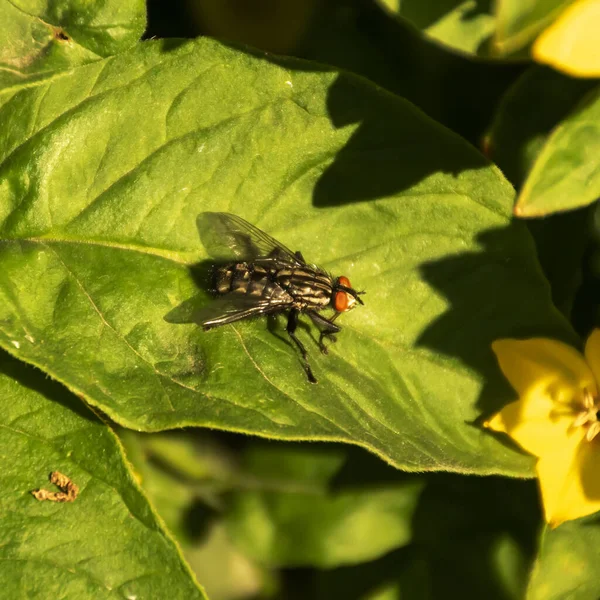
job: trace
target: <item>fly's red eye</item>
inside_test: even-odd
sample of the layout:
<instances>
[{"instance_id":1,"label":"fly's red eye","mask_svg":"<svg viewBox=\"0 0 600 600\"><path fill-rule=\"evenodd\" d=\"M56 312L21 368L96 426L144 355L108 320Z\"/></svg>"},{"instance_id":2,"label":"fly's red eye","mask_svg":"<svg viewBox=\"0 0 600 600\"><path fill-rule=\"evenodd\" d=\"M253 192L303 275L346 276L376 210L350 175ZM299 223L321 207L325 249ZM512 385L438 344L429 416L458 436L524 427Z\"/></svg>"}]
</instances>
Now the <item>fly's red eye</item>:
<instances>
[{"instance_id":1,"label":"fly's red eye","mask_svg":"<svg viewBox=\"0 0 600 600\"><path fill-rule=\"evenodd\" d=\"M348 294L343 291L338 291L335 295L334 309L338 312L345 312L348 308Z\"/></svg>"},{"instance_id":2,"label":"fly's red eye","mask_svg":"<svg viewBox=\"0 0 600 600\"><path fill-rule=\"evenodd\" d=\"M338 291L335 295L334 303L334 307L337 312L344 312L350 310L354 306L355 302L355 298L344 291ZM344 276L340 276L338 279L337 284L346 288L351 288L351 284L348 278Z\"/></svg>"}]
</instances>

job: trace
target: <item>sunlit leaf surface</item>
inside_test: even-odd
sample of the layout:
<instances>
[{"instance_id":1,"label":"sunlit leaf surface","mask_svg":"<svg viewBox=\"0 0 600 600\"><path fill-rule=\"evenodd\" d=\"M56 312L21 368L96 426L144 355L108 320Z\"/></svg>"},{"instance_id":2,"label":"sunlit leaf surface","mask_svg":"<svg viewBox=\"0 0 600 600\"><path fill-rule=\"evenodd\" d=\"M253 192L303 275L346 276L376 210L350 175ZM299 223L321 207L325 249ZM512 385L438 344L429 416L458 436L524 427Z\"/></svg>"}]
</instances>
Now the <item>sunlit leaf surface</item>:
<instances>
[{"instance_id":1,"label":"sunlit leaf surface","mask_svg":"<svg viewBox=\"0 0 600 600\"><path fill-rule=\"evenodd\" d=\"M410 23L429 38L452 50L472 55L488 55L490 51L488 42L495 30L496 20L493 9L493 3L488 0L421 0L417 2L407 2L400 0L379 0L380 4L396 16Z\"/></svg>"},{"instance_id":2,"label":"sunlit leaf surface","mask_svg":"<svg viewBox=\"0 0 600 600\"><path fill-rule=\"evenodd\" d=\"M511 399L508 388L483 385L502 381L489 345L496 338L534 333L571 340L569 329L553 306L525 227L510 221L514 191L496 168L462 139L433 122L407 102L353 76L309 68L295 60L280 65L204 38L193 43L149 42L131 52L82 67L39 86L3 94L0 119L0 344L14 355L43 369L122 425L149 431L195 424L283 439L335 440L359 444L404 469L530 475L532 460L480 429L476 420ZM355 287L366 290L365 304L337 320L343 329L327 357L319 354L312 328L299 328L319 384L309 385L280 322L274 335L262 319L204 332L192 324L173 324L164 318L193 295L208 303L207 257L196 232L196 215L206 210L235 212L333 273L347 275Z\"/></svg>"},{"instance_id":3,"label":"sunlit leaf surface","mask_svg":"<svg viewBox=\"0 0 600 600\"><path fill-rule=\"evenodd\" d=\"M600 196L600 160L598 150L600 146L598 134L600 130L600 89L596 85L550 135L535 162L519 196L515 209L516 213L525 217L540 216L589 205Z\"/></svg>"},{"instance_id":4,"label":"sunlit leaf surface","mask_svg":"<svg viewBox=\"0 0 600 600\"><path fill-rule=\"evenodd\" d=\"M112 431L76 398L60 385L45 378L43 374L0 351L0 455L2 459L0 513L0 584L5 598L84 598L88 599L154 598L201 599L205 597L195 583L176 546L151 508L124 460L120 445ZM41 488L53 492L59 491L47 479L54 470L63 473L78 487L79 493L73 502L58 503L36 500L30 491Z\"/></svg>"},{"instance_id":5,"label":"sunlit leaf surface","mask_svg":"<svg viewBox=\"0 0 600 600\"><path fill-rule=\"evenodd\" d=\"M0 8L0 90L7 87L23 85L49 76L53 73L115 54L132 46L143 34L146 22L146 8L144 0L106 0L102 2L88 2L80 0L1 0Z\"/></svg>"}]
</instances>

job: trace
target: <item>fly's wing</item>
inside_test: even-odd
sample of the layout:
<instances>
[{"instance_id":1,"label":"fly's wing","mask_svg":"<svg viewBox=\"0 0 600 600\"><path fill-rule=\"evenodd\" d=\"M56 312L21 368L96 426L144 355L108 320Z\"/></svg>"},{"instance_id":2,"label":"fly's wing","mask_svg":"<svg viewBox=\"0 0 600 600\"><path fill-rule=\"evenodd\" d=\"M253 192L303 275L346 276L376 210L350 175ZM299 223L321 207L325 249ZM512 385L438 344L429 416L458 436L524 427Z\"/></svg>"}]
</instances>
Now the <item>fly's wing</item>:
<instances>
[{"instance_id":1,"label":"fly's wing","mask_svg":"<svg viewBox=\"0 0 600 600\"><path fill-rule=\"evenodd\" d=\"M258 258L275 260L300 267L304 264L293 252L270 236L236 215L219 212L203 212L197 216L197 225L201 240L206 250L211 257L220 261L227 261L252 262Z\"/></svg>"},{"instance_id":2,"label":"fly's wing","mask_svg":"<svg viewBox=\"0 0 600 600\"><path fill-rule=\"evenodd\" d=\"M231 292L217 298L207 305L194 311L192 317L193 321L207 330L218 326L227 324L251 317L264 315L284 309L288 307L287 303L269 301L259 298L250 297L236 292Z\"/></svg>"}]
</instances>

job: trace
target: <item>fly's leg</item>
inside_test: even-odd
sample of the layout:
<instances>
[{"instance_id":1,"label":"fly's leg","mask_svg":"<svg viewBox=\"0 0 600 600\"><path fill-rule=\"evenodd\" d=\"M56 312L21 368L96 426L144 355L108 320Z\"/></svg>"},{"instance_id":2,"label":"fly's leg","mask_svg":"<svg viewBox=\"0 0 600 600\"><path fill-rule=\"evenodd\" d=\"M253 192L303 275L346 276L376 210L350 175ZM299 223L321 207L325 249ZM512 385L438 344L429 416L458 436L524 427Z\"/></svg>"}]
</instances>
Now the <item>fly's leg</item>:
<instances>
[{"instance_id":1,"label":"fly's leg","mask_svg":"<svg viewBox=\"0 0 600 600\"><path fill-rule=\"evenodd\" d=\"M323 341L325 337L329 337L333 343L336 341L335 334L341 331L341 327L332 322L339 316L340 313L336 313L331 319L327 319L316 312L312 311L308 311L309 316L313 322L319 329L320 335L318 344L320 349L323 354L328 354L328 350Z\"/></svg>"},{"instance_id":2,"label":"fly's leg","mask_svg":"<svg viewBox=\"0 0 600 600\"><path fill-rule=\"evenodd\" d=\"M303 367L310 383L317 383L317 381L313 374L308 362L308 354L302 342L296 337L295 333L298 323L299 312L295 309L291 309L289 315L286 330L290 337L298 347L301 353Z\"/></svg>"},{"instance_id":3,"label":"fly's leg","mask_svg":"<svg viewBox=\"0 0 600 600\"><path fill-rule=\"evenodd\" d=\"M304 259L302 254L300 251L296 251L295 253L295 257L302 263L305 263L305 259Z\"/></svg>"}]
</instances>

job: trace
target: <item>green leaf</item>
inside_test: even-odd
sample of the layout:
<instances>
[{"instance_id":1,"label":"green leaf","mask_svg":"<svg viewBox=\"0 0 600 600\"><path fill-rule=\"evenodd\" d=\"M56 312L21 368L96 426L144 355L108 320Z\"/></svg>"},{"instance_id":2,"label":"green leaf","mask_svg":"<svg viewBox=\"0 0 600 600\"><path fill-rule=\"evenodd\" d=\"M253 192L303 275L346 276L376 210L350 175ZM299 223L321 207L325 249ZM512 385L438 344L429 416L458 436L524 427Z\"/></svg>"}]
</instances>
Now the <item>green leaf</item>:
<instances>
[{"instance_id":1,"label":"green leaf","mask_svg":"<svg viewBox=\"0 0 600 600\"><path fill-rule=\"evenodd\" d=\"M425 549L431 575L432 597L459 598L464 592L465 581L469 582L469 597L499 600L519 600L523 598L536 544L541 516L536 482L510 481L496 477L480 479L441 474L431 474L414 519L413 532L414 546Z\"/></svg>"},{"instance_id":2,"label":"green leaf","mask_svg":"<svg viewBox=\"0 0 600 600\"><path fill-rule=\"evenodd\" d=\"M334 474L332 467L341 467L340 453L325 449L285 448L256 446L246 458L246 478L254 476L264 489L239 491L234 494L226 519L229 533L236 544L261 564L280 567L306 565L330 568L374 559L397 547L407 544L411 539L411 522L424 482L413 479L405 482L389 483L385 486L370 486L332 491L323 479L325 473ZM269 475L265 476L265 462L272 464L266 471ZM316 477L310 477L309 473L321 473Z\"/></svg>"},{"instance_id":3,"label":"green leaf","mask_svg":"<svg viewBox=\"0 0 600 600\"><path fill-rule=\"evenodd\" d=\"M124 448L126 456L131 463L142 486L153 506L164 521L169 530L177 539L179 543L183 546L182 542L187 541L183 514L188 510L195 497L193 489L182 480L173 476L169 470L161 468L155 464L155 456L149 452L144 442L149 434L138 434L128 430L120 430L119 436Z\"/></svg>"},{"instance_id":4,"label":"green leaf","mask_svg":"<svg viewBox=\"0 0 600 600\"><path fill-rule=\"evenodd\" d=\"M519 600L523 598L537 540L537 529L540 517L535 483L493 478L476 478L442 474L419 475L426 484L411 523L413 541L409 545L391 552L372 562L326 570L318 570L302 597L324 600L331 598L351 598L371 600L386 592L393 595L382 597L427 599L456 598L503 600Z\"/></svg>"},{"instance_id":5,"label":"green leaf","mask_svg":"<svg viewBox=\"0 0 600 600\"><path fill-rule=\"evenodd\" d=\"M597 83L592 80L571 78L546 67L533 66L527 69L505 94L497 110L489 135L489 155L518 190L523 183L534 162L544 147L553 129L563 121L582 99Z\"/></svg>"},{"instance_id":6,"label":"green leaf","mask_svg":"<svg viewBox=\"0 0 600 600\"><path fill-rule=\"evenodd\" d=\"M305 597L310 597L316 600L326 600L332 598L350 598L358 600L397 600L403 598L413 598L421 600L432 600L437 596L433 595L431 582L434 575L424 553L415 547L411 546L390 553L376 561L330 570L319 570L315 573L311 588L305 593ZM444 593L443 597L451 597ZM462 597L466 597L463 590Z\"/></svg>"},{"instance_id":7,"label":"green leaf","mask_svg":"<svg viewBox=\"0 0 600 600\"><path fill-rule=\"evenodd\" d=\"M590 237L589 226L592 217L590 209L583 209L566 214L553 215L544 219L534 219L527 222L528 227L535 241L540 262L552 289L552 298L555 305L569 320L572 316L574 327L584 335L590 332L588 328L577 329L577 320L582 316L580 308L574 310L574 304L582 283L586 252L589 248ZM569 240L568 245L557 244L557 240Z\"/></svg>"},{"instance_id":8,"label":"green leaf","mask_svg":"<svg viewBox=\"0 0 600 600\"><path fill-rule=\"evenodd\" d=\"M521 49L528 44L546 27L551 24L566 7L572 4L574 0L498 0L496 9L497 19L497 29L494 44L497 51L504 55L509 54Z\"/></svg>"},{"instance_id":9,"label":"green leaf","mask_svg":"<svg viewBox=\"0 0 600 600\"><path fill-rule=\"evenodd\" d=\"M541 216L589 205L600 196L600 166L598 133L600 129L600 88L596 88L590 92L573 112L553 131L536 160L524 185L515 207L515 213L522 217Z\"/></svg>"},{"instance_id":10,"label":"green leaf","mask_svg":"<svg viewBox=\"0 0 600 600\"><path fill-rule=\"evenodd\" d=\"M0 445L2 489L0 539L0 558L5 566L0 572L0 585L6 598L131 598L135 597L204 598L177 549L141 492L124 460L118 441L110 429L61 386L44 378L42 374L0 352ZM58 491L47 479L53 470L66 474L80 489L75 501L61 504L35 499L30 491L39 488Z\"/></svg>"},{"instance_id":11,"label":"green leaf","mask_svg":"<svg viewBox=\"0 0 600 600\"><path fill-rule=\"evenodd\" d=\"M597 576L596 567L600 558L600 529L596 518L591 520L568 522L553 530L547 528L542 537L539 553L533 569L527 595L527 600L596 600L600 595L600 582Z\"/></svg>"},{"instance_id":12,"label":"green leaf","mask_svg":"<svg viewBox=\"0 0 600 600\"><path fill-rule=\"evenodd\" d=\"M373 521L392 518L392 532L403 522L406 533L402 547L387 553L373 552L377 560L333 568L303 569L300 582L289 569L279 573L280 597L309 598L378 598L378 594L395 590L414 598L459 597L465 581L469 581L469 598L521 599L537 540L537 530L541 517L535 481L508 481L502 478L478 478L441 474L416 475L402 473L360 449L328 444L280 444L220 435L221 453L229 456L237 468L223 470L220 477L229 483L209 514L196 503L193 509L185 510L171 529L179 533L186 556L192 565L196 556L203 556L196 572L212 597L229 597L225 588L249 589L268 575L278 577L273 565L286 565L286 559L303 557L303 564L335 566L337 561L327 563L323 559L367 557L366 549L376 549L371 538L383 539L382 527L374 523L353 548L341 542L359 534L368 495L386 491L400 499L402 487L406 493L414 486L416 504L410 511L392 510L393 503L384 503L381 514L371 516ZM171 465L156 462L157 456L144 452L145 460L135 466L143 476L143 483L161 514L173 514L173 509L161 510L179 502L153 484L153 471L173 481L162 490L177 489L183 483L196 492L200 484L174 472ZM141 442L144 448L156 447L153 440L160 439L163 447L172 441L175 449L187 444L190 452L215 445L205 433L134 434L123 432ZM347 498L354 493L362 501L344 511L325 515L321 509L325 499ZM207 569L222 574L219 585L209 588L210 574ZM252 557L267 563L261 578ZM305 498L305 504L316 508L311 514L293 498ZM247 507L249 497L257 500L252 510L239 510ZM321 536L312 535L319 522L322 526ZM239 547L233 546L228 532L232 534Z\"/></svg>"},{"instance_id":13,"label":"green leaf","mask_svg":"<svg viewBox=\"0 0 600 600\"><path fill-rule=\"evenodd\" d=\"M222 523L214 522L207 530L201 544L197 544L186 549L185 556L203 584L211 600L239 600L245 598L253 599L258 597L273 598L272 591L277 588L275 578L267 571L252 561L239 550L231 541ZM263 596L257 596L261 591Z\"/></svg>"},{"instance_id":14,"label":"green leaf","mask_svg":"<svg viewBox=\"0 0 600 600\"><path fill-rule=\"evenodd\" d=\"M548 68L535 66L528 69L506 93L497 111L488 139L488 154L513 184L519 190L553 130L597 83L593 80L573 79ZM550 218L528 220L527 225L535 240L539 259L547 279L551 283L553 302L566 316L570 316L575 293L581 282L582 274L581 269L584 253L589 240L588 229L589 213L584 210L567 214L555 215ZM557 239L569 240L568 244L556 244Z\"/></svg>"},{"instance_id":15,"label":"green leaf","mask_svg":"<svg viewBox=\"0 0 600 600\"><path fill-rule=\"evenodd\" d=\"M187 438L172 434L158 434L156 435L138 435L143 441L144 452L152 455L163 464L167 465L170 470L178 473L185 479L196 481L204 481L213 479L218 476L222 480L232 468L221 447L199 442L192 445Z\"/></svg>"},{"instance_id":16,"label":"green leaf","mask_svg":"<svg viewBox=\"0 0 600 600\"><path fill-rule=\"evenodd\" d=\"M47 76L54 71L66 69L123 51L138 41L145 29L145 2L141 0L109 0L102 2L89 2L85 0L0 0L0 7L0 89L32 82Z\"/></svg>"},{"instance_id":17,"label":"green leaf","mask_svg":"<svg viewBox=\"0 0 600 600\"><path fill-rule=\"evenodd\" d=\"M310 72L306 63L275 64L206 39L178 46L157 42L143 44L135 51L83 67L36 87L4 95L0 118L4 134L0 155L0 344L22 359L39 366L124 426L150 431L196 424L280 439L339 441L361 445L402 469L531 475L533 460L472 423L514 397L499 372L489 344L496 338L519 335L552 335L573 341L573 333L553 306L525 226L509 223L514 191L498 171L469 144L432 121L407 102L353 76L326 71ZM274 336L263 321L245 321L206 333L196 326L167 323L166 315L209 284L193 266L207 258L195 227L196 215L204 210L231 211L252 222L334 274L346 274L358 289L366 289L365 304L338 319L344 330L327 357L319 354L312 329L300 329L319 383L310 385L282 328Z\"/></svg>"},{"instance_id":18,"label":"green leaf","mask_svg":"<svg viewBox=\"0 0 600 600\"><path fill-rule=\"evenodd\" d=\"M520 65L501 62L475 61L467 54L450 52L442 44L434 43L405 19L398 18L393 10L386 10L377 3L352 0L332 0L322 4L303 40L299 57L334 66L364 76L384 88L408 100L423 110L430 117L446 126L478 146L484 131L488 128L500 96L522 70ZM400 7L418 13L423 1L409 3L404 1ZM438 3L427 2L427 6L435 10Z\"/></svg>"},{"instance_id":19,"label":"green leaf","mask_svg":"<svg viewBox=\"0 0 600 600\"><path fill-rule=\"evenodd\" d=\"M234 545L226 531L223 519L215 509L220 510L225 503L222 496L225 481L233 480L230 467L222 465L219 469L215 463L222 460L222 454L227 454L226 449L216 446L196 432L177 433L141 434L122 429L119 434L127 453L141 479L142 485L153 505L176 537L189 564L211 600L238 600L242 598L253 597L273 586L271 573L254 562ZM212 471L212 479L198 479L199 471L194 467L205 462L204 475ZM182 471L183 464L181 460L186 455L190 462ZM211 456L213 450L221 456ZM194 469L194 473L189 472L190 467Z\"/></svg>"},{"instance_id":20,"label":"green leaf","mask_svg":"<svg viewBox=\"0 0 600 600\"><path fill-rule=\"evenodd\" d=\"M203 33L222 39L232 40L268 51L281 54L290 52L301 41L317 7L322 8L316 0L288 0L284 2L272 2L260 0L249 6L246 2L222 2L222 0L203 0L199 2L188 2L187 7L189 14Z\"/></svg>"},{"instance_id":21,"label":"green leaf","mask_svg":"<svg viewBox=\"0 0 600 600\"><path fill-rule=\"evenodd\" d=\"M495 19L491 0L422 0L415 2L407 2L400 0L378 0L392 14L409 22L428 37L454 50L470 54L485 56L489 54L488 43L495 30Z\"/></svg>"}]
</instances>

